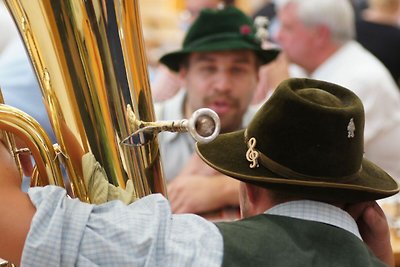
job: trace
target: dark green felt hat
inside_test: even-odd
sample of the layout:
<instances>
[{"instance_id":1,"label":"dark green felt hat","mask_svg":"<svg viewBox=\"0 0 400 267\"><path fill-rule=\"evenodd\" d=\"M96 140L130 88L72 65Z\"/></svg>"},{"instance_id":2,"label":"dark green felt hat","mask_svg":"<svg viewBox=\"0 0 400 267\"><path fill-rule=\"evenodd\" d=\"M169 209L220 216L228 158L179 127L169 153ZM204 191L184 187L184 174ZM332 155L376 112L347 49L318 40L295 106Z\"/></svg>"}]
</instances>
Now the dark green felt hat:
<instances>
[{"instance_id":1,"label":"dark green felt hat","mask_svg":"<svg viewBox=\"0 0 400 267\"><path fill-rule=\"evenodd\" d=\"M258 111L246 129L239 131L220 135L213 141L207 144L197 144L197 150L202 159L211 166L221 172L236 179L268 188L282 190L303 197L320 200L354 202L379 199L393 195L399 192L399 187L395 180L380 168L363 157L364 110L361 101L352 91L332 83L308 79L288 79L280 84L270 98Z\"/></svg>"},{"instance_id":2,"label":"dark green felt hat","mask_svg":"<svg viewBox=\"0 0 400 267\"><path fill-rule=\"evenodd\" d=\"M160 58L160 62L164 64L174 71L178 71L183 59L190 53L195 52L208 52L245 49L254 51L263 64L267 63L275 59L279 52L279 49L270 49L266 50L261 48L261 42L256 36L256 29L251 19L238 9L229 5L228 7L220 9L206 9L202 10L197 20L193 23L185 37L181 50L169 53Z\"/></svg>"}]
</instances>

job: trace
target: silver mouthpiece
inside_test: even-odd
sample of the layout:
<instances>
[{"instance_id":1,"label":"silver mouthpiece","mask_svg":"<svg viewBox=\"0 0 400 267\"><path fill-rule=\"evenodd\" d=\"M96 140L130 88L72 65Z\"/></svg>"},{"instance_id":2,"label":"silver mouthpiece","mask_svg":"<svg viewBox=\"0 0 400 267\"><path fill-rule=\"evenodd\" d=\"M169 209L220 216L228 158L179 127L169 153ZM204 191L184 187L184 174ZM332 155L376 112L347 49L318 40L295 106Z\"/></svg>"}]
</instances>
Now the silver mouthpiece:
<instances>
[{"instance_id":1,"label":"silver mouthpiece","mask_svg":"<svg viewBox=\"0 0 400 267\"><path fill-rule=\"evenodd\" d=\"M137 130L120 142L125 145L136 146L143 145L154 139L157 134L164 131L175 132L189 132L192 137L199 143L206 143L215 139L220 132L220 128L221 126L219 116L213 110L206 108L202 108L195 111L189 119L167 121L145 122L136 120L133 112L128 112L132 126L137 129Z\"/></svg>"}]
</instances>

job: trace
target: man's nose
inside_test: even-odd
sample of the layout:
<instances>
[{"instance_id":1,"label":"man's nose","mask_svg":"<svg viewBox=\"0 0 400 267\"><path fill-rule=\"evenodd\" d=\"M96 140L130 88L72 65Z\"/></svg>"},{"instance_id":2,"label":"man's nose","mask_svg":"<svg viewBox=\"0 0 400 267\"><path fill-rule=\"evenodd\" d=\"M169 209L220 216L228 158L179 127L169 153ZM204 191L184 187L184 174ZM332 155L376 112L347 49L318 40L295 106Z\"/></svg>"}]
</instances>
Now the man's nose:
<instances>
[{"instance_id":1,"label":"man's nose","mask_svg":"<svg viewBox=\"0 0 400 267\"><path fill-rule=\"evenodd\" d=\"M225 92L226 91L230 91L232 86L232 79L231 75L228 72L224 71L226 72L221 72L216 76L215 87L216 90Z\"/></svg>"}]
</instances>

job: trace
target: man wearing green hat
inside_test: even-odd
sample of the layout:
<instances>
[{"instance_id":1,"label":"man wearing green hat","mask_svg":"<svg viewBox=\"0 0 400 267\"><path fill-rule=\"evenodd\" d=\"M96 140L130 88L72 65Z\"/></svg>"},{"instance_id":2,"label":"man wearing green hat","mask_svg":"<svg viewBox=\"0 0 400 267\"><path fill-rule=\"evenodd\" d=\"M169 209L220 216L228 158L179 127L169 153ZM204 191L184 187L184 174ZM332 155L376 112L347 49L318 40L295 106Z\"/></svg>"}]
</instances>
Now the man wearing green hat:
<instances>
[{"instance_id":1,"label":"man wearing green hat","mask_svg":"<svg viewBox=\"0 0 400 267\"><path fill-rule=\"evenodd\" d=\"M258 69L260 65L270 62L277 56L279 50L265 50L261 48L262 38L261 34L265 29L255 27L252 20L237 8L229 6L216 9L204 9L188 31L180 50L165 55L159 60L170 69L178 73L183 82L184 88L175 97L155 106L157 120L164 120L183 118L189 118L194 111L200 108L207 107L212 109L219 115L221 122L221 132L229 132L243 128L246 123L243 119L247 111L254 94L258 80ZM165 176L168 182L168 193L172 206L173 211L179 213L190 212L199 213L221 208L227 205L237 205L238 183L219 173L205 165L194 152L195 148L195 142L188 134L164 133L159 136L161 156L163 163Z\"/></svg>"},{"instance_id":2,"label":"man wearing green hat","mask_svg":"<svg viewBox=\"0 0 400 267\"><path fill-rule=\"evenodd\" d=\"M173 214L167 199L159 194L147 196L129 205L116 201L100 205L92 205L68 198L63 188L52 186L30 188L27 194L21 191L17 167L13 158L4 146L0 144L0 215L0 257L25 266L262 266L347 266L358 267L395 265L390 242L388 224L382 211L374 200L391 196L399 192L399 187L395 180L379 167L363 157L364 110L361 101L352 91L332 83L305 79L291 79L280 84L271 97L260 109L245 129L221 135L210 143L197 145L197 151L202 159L215 169L240 181L240 203L243 219L233 222L214 223L194 214Z\"/></svg>"}]
</instances>

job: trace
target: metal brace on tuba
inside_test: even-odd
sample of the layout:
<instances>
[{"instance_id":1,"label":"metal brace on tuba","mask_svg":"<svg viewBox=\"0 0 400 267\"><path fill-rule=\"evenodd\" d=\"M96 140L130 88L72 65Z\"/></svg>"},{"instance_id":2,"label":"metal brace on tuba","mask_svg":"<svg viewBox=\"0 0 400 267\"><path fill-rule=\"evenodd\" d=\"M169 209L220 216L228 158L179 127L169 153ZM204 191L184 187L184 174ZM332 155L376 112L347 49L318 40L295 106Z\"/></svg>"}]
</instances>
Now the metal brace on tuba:
<instances>
[{"instance_id":1,"label":"metal brace on tuba","mask_svg":"<svg viewBox=\"0 0 400 267\"><path fill-rule=\"evenodd\" d=\"M212 110L204 109L194 113L194 117L188 120L165 122L154 122L155 118L149 83L137 0L65 0L61 1L45 0L4 0L16 23L29 55L41 88L44 103L57 140L57 145L53 145L39 124L22 111L4 104L0 105L0 128L16 136L24 141L34 157L41 180L34 185L54 184L64 187L65 179L60 168L60 160L66 171L71 189L71 197L77 197L83 201L90 202L83 180L80 149L83 153L92 153L104 169L111 184L123 187L128 179L132 180L136 196L140 197L157 192L166 195L165 184L162 172L160 155L156 136L159 131L188 131L200 142L210 141L218 135L220 127L219 118ZM21 151L13 148L14 155Z\"/></svg>"}]
</instances>

